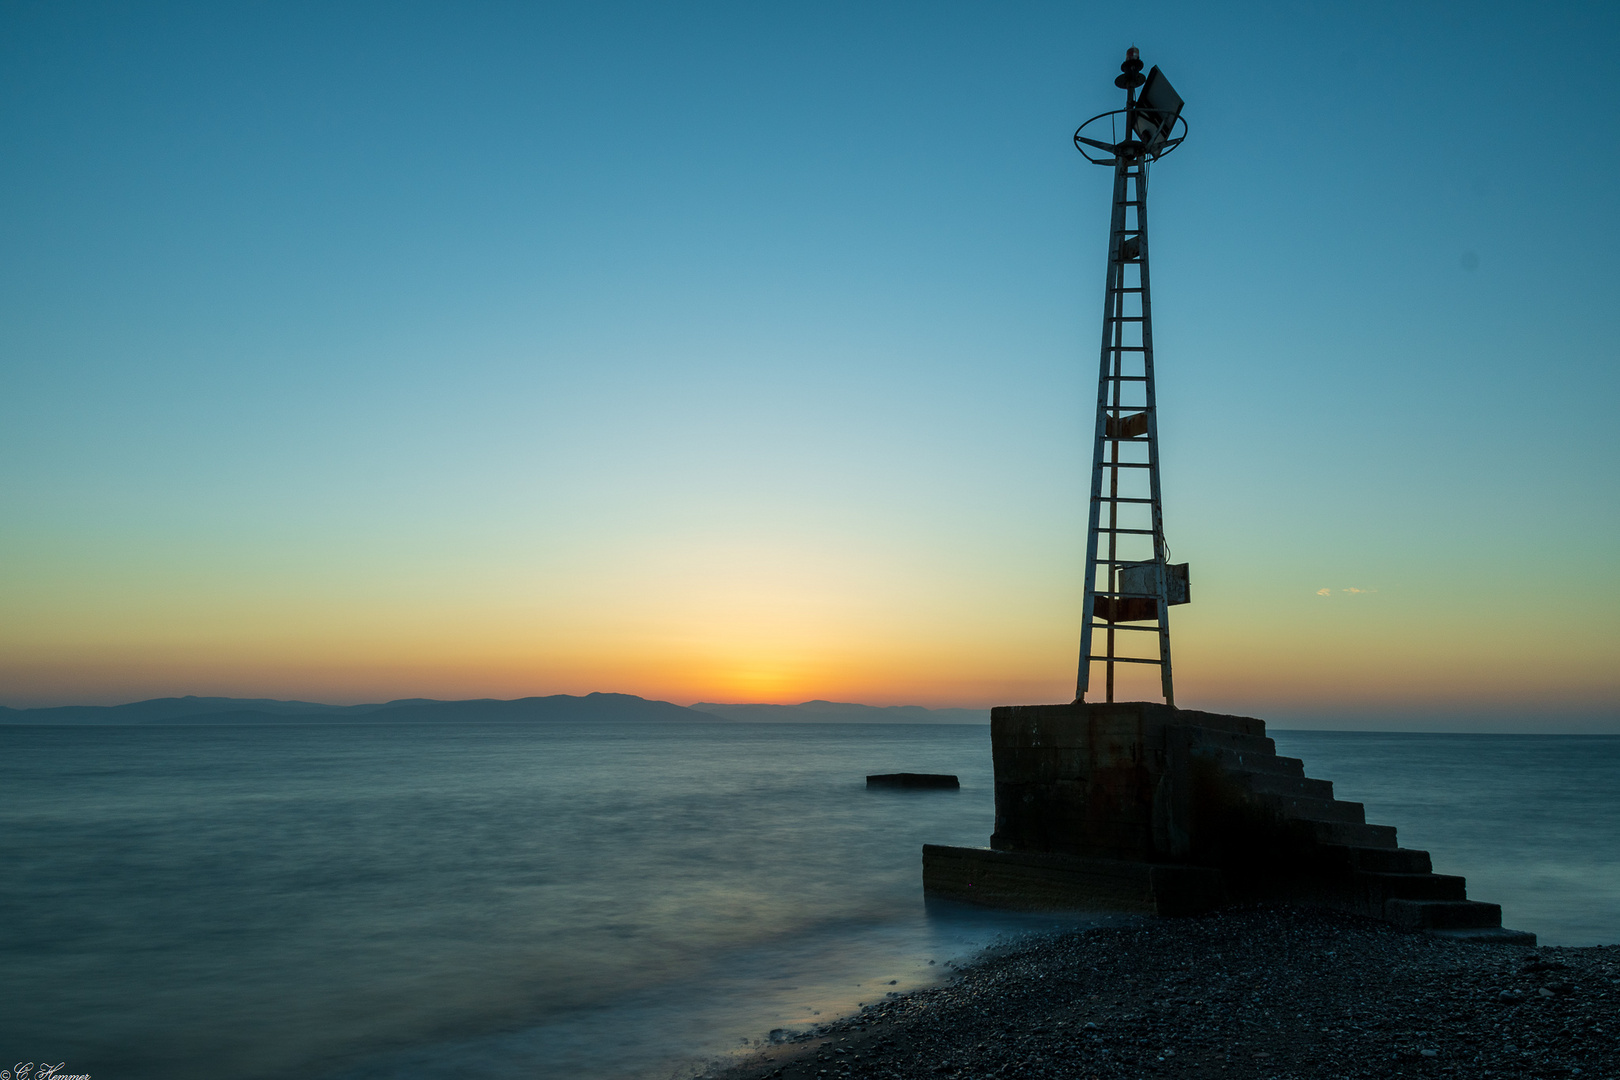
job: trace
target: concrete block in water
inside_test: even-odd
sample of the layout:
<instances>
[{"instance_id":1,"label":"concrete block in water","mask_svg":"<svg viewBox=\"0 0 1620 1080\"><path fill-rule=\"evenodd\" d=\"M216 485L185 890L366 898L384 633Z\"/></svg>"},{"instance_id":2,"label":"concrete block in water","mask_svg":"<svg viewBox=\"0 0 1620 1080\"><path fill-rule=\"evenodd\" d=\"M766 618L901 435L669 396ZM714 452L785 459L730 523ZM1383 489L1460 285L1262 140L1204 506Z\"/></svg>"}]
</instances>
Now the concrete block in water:
<instances>
[{"instance_id":1,"label":"concrete block in water","mask_svg":"<svg viewBox=\"0 0 1620 1080\"><path fill-rule=\"evenodd\" d=\"M950 774L895 773L867 775L866 780L868 788L878 787L912 789L944 789L955 790L960 788L958 777Z\"/></svg>"}]
</instances>

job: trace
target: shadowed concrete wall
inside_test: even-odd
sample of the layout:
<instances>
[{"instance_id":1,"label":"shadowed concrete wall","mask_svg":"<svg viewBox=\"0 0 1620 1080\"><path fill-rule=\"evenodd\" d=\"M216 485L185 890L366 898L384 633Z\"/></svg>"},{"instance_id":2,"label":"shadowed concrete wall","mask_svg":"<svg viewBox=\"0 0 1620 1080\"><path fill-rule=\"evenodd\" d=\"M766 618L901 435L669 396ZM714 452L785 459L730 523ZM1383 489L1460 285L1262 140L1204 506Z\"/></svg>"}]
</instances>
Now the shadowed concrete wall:
<instances>
[{"instance_id":1,"label":"shadowed concrete wall","mask_svg":"<svg viewBox=\"0 0 1620 1080\"><path fill-rule=\"evenodd\" d=\"M1191 725L1208 732L1264 740L1265 723L1258 719L1178 709L1155 703L1131 703L1012 706L993 709L991 734L995 776L996 823L991 848L1005 851L1050 852L1147 861L1183 860L1191 853L1194 785L1187 748L1175 733Z\"/></svg>"}]
</instances>

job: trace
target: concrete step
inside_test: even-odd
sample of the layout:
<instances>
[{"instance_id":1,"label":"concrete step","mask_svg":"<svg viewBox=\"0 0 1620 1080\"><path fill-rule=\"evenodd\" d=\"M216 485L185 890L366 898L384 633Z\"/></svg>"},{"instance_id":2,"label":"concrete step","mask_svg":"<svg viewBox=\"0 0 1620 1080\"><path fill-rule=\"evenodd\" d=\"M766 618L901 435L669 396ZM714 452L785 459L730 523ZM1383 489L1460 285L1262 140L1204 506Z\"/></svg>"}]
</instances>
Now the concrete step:
<instances>
[{"instance_id":1,"label":"concrete step","mask_svg":"<svg viewBox=\"0 0 1620 1080\"><path fill-rule=\"evenodd\" d=\"M1318 843L1326 845L1340 845L1358 848L1373 848L1394 849L1398 847L1395 827L1388 826L1349 822L1300 819L1310 826Z\"/></svg>"},{"instance_id":2,"label":"concrete step","mask_svg":"<svg viewBox=\"0 0 1620 1080\"><path fill-rule=\"evenodd\" d=\"M1195 746L1221 748L1243 753L1256 753L1270 755L1275 755L1275 742L1270 737L1250 735L1207 728L1188 726L1187 730Z\"/></svg>"},{"instance_id":3,"label":"concrete step","mask_svg":"<svg viewBox=\"0 0 1620 1080\"><path fill-rule=\"evenodd\" d=\"M1371 872L1420 874L1429 873L1432 869L1432 863L1428 852L1417 849L1368 848L1335 844L1324 844L1321 849L1322 853L1356 870Z\"/></svg>"},{"instance_id":4,"label":"concrete step","mask_svg":"<svg viewBox=\"0 0 1620 1080\"><path fill-rule=\"evenodd\" d=\"M1365 822L1364 804L1354 802L1267 793L1256 793L1256 801L1289 818L1318 821L1360 824Z\"/></svg>"},{"instance_id":5,"label":"concrete step","mask_svg":"<svg viewBox=\"0 0 1620 1080\"><path fill-rule=\"evenodd\" d=\"M1200 748L1200 755L1212 759L1225 770L1236 772L1240 771L1300 777L1304 776L1302 759L1283 757L1265 753L1240 751L1218 747Z\"/></svg>"},{"instance_id":6,"label":"concrete step","mask_svg":"<svg viewBox=\"0 0 1620 1080\"><path fill-rule=\"evenodd\" d=\"M1211 868L1045 853L923 845L923 884L928 901L947 900L1000 908L1036 910L1121 911L1166 915L1189 915L1215 909L1228 903L1221 871Z\"/></svg>"},{"instance_id":7,"label":"concrete step","mask_svg":"<svg viewBox=\"0 0 1620 1080\"><path fill-rule=\"evenodd\" d=\"M1227 774L1252 792L1288 796L1300 796L1318 799L1333 800L1332 782L1300 776L1233 770Z\"/></svg>"},{"instance_id":8,"label":"concrete step","mask_svg":"<svg viewBox=\"0 0 1620 1080\"><path fill-rule=\"evenodd\" d=\"M1392 873L1359 871L1356 875L1356 882L1372 900L1379 902L1395 899L1433 900L1466 900L1466 878L1455 875L1441 875L1430 873Z\"/></svg>"},{"instance_id":9,"label":"concrete step","mask_svg":"<svg viewBox=\"0 0 1620 1080\"><path fill-rule=\"evenodd\" d=\"M1442 939L1475 944L1493 944L1534 947L1538 942L1534 933L1509 929L1501 927L1482 927L1478 928L1446 929L1429 929L1424 932L1429 936Z\"/></svg>"},{"instance_id":10,"label":"concrete step","mask_svg":"<svg viewBox=\"0 0 1620 1080\"><path fill-rule=\"evenodd\" d=\"M1493 928L1501 926L1501 910L1499 905L1466 900L1389 899L1384 905L1386 918L1394 924L1408 929L1435 930Z\"/></svg>"}]
</instances>

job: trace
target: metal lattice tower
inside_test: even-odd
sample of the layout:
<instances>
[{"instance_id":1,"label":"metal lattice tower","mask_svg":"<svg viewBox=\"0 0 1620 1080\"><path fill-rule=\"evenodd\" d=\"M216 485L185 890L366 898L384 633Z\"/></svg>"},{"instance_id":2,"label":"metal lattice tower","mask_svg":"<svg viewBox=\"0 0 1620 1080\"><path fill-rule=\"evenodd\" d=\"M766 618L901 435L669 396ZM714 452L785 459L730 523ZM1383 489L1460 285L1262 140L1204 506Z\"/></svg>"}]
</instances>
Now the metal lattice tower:
<instances>
[{"instance_id":1,"label":"metal lattice tower","mask_svg":"<svg viewBox=\"0 0 1620 1080\"><path fill-rule=\"evenodd\" d=\"M1169 564L1163 526L1150 290L1147 198L1149 165L1182 143L1186 132L1181 99L1156 67L1144 78L1137 48L1130 48L1115 83L1126 92L1126 107L1089 119L1075 134L1075 146L1094 164L1113 166L1114 180L1096 412L1077 701L1086 700L1093 663L1104 665L1107 701L1115 700L1115 668L1121 663L1158 665L1165 703L1174 705L1168 607L1189 600L1187 564ZM1156 643L1155 656L1121 645ZM1096 651L1097 631L1102 631L1104 649ZM1108 141L1086 136L1088 129L1098 136L1108 133Z\"/></svg>"}]
</instances>

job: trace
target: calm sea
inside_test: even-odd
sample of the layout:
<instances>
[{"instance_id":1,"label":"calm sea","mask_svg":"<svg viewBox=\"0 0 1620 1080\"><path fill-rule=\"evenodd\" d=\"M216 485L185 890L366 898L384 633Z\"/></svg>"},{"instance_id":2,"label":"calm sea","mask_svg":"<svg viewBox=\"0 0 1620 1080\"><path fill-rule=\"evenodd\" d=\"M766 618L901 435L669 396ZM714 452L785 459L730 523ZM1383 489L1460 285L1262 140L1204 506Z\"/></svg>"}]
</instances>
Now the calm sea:
<instances>
[{"instance_id":1,"label":"calm sea","mask_svg":"<svg viewBox=\"0 0 1620 1080\"><path fill-rule=\"evenodd\" d=\"M0 1061L45 1060L105 1078L287 1076L356 1080L384 1077L666 1077L684 1074L774 1029L799 1027L924 983L1000 935L1054 924L1053 920L924 907L920 886L921 843L985 844L993 821L986 727L694 724L583 726L0 727L6 774L0 821ZM1467 874L1472 895L1503 903L1506 923L1558 944L1620 943L1620 738L1280 733L1278 747L1368 806L1370 819L1400 826L1403 843L1432 850L1438 871ZM882 771L956 772L961 792L867 792L863 776Z\"/></svg>"}]
</instances>

